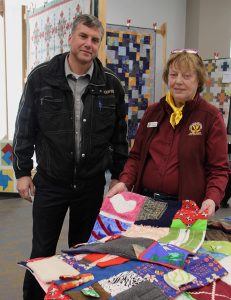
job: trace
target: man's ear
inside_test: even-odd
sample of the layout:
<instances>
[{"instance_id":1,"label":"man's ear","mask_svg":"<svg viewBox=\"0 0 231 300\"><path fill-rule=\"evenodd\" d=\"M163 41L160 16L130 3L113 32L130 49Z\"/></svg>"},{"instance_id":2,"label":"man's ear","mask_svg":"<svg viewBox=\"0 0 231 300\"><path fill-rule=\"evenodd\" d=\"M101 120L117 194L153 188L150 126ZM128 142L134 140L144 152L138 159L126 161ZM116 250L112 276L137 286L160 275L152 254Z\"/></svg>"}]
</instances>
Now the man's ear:
<instances>
[{"instance_id":1,"label":"man's ear","mask_svg":"<svg viewBox=\"0 0 231 300\"><path fill-rule=\"evenodd\" d=\"M72 37L72 36L71 32L68 37L68 45L70 46L71 41Z\"/></svg>"}]
</instances>

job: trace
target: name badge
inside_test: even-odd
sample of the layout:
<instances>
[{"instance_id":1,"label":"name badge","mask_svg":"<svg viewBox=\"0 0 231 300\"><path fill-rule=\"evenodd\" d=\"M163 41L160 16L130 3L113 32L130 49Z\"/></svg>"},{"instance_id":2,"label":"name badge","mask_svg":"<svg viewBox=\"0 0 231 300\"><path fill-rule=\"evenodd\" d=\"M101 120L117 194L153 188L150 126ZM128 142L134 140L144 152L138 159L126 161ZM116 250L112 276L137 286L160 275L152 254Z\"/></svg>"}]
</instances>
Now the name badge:
<instances>
[{"instance_id":1,"label":"name badge","mask_svg":"<svg viewBox=\"0 0 231 300\"><path fill-rule=\"evenodd\" d=\"M158 126L158 122L150 122L147 124L147 128L154 128Z\"/></svg>"}]
</instances>

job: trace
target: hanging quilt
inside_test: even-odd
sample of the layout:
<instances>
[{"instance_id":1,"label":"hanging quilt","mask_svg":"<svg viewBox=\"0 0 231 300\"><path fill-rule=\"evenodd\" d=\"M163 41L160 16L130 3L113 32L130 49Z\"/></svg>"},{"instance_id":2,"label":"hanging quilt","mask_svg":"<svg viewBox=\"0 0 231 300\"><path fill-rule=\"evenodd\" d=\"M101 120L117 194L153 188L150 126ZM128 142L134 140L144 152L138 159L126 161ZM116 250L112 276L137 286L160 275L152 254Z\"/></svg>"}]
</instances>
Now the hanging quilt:
<instances>
[{"instance_id":1,"label":"hanging quilt","mask_svg":"<svg viewBox=\"0 0 231 300\"><path fill-rule=\"evenodd\" d=\"M218 108L222 112L226 126L228 126L230 129L227 130L231 132L231 126L231 122L229 126L228 125L229 117L230 104L231 88L231 82L225 80L225 77L228 72L231 72L231 58L225 59L216 59L218 60L213 59L205 60L204 62L208 76L204 89L202 93L202 97Z\"/></svg>"},{"instance_id":2,"label":"hanging quilt","mask_svg":"<svg viewBox=\"0 0 231 300\"><path fill-rule=\"evenodd\" d=\"M12 159L13 161L12 154L12 141L8 140L0 140L0 188L0 192L10 192L12 193L17 192L16 185L16 180L12 165Z\"/></svg>"},{"instance_id":3,"label":"hanging quilt","mask_svg":"<svg viewBox=\"0 0 231 300\"><path fill-rule=\"evenodd\" d=\"M73 21L76 17L78 15L82 13L90 14L92 10L91 4L93 0L55 0L50 2L44 6L35 10L29 11L27 17L28 39L27 38L28 56L27 67L28 73L36 66L41 63L50 60L55 55L69 50L68 42L68 38Z\"/></svg>"},{"instance_id":4,"label":"hanging quilt","mask_svg":"<svg viewBox=\"0 0 231 300\"><path fill-rule=\"evenodd\" d=\"M155 62L155 50L156 46L155 37L155 33L153 29L122 26L108 24L106 32L106 66L115 72L120 79L125 90L125 99L127 107L128 127L128 138L130 148L133 144L135 135L140 121L149 103L154 101L154 84Z\"/></svg>"}]
</instances>

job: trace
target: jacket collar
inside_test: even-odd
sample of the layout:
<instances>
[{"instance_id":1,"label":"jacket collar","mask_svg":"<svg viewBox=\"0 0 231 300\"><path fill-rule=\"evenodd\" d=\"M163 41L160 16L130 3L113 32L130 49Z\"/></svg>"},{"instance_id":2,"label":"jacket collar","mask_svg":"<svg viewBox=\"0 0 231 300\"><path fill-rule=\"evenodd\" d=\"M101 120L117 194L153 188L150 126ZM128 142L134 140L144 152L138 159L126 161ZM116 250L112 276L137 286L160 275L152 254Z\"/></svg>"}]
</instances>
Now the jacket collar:
<instances>
[{"instance_id":1,"label":"jacket collar","mask_svg":"<svg viewBox=\"0 0 231 300\"><path fill-rule=\"evenodd\" d=\"M189 101L186 102L183 109L183 115L186 112L194 110L195 107L201 102L201 98L199 93L197 93L194 98L193 100ZM165 96L160 99L160 104L161 102L162 107L164 107L167 112L171 113L172 111L171 107L169 105L166 101L165 98L167 97Z\"/></svg>"},{"instance_id":2,"label":"jacket collar","mask_svg":"<svg viewBox=\"0 0 231 300\"><path fill-rule=\"evenodd\" d=\"M88 75L89 77L89 79L91 79L93 74L94 68L94 63L92 63L90 67L85 74L83 74L79 75L73 72L70 67L68 60L68 54L65 59L64 67L65 71L65 74L66 78L70 77L78 79L79 77L83 77Z\"/></svg>"}]
</instances>

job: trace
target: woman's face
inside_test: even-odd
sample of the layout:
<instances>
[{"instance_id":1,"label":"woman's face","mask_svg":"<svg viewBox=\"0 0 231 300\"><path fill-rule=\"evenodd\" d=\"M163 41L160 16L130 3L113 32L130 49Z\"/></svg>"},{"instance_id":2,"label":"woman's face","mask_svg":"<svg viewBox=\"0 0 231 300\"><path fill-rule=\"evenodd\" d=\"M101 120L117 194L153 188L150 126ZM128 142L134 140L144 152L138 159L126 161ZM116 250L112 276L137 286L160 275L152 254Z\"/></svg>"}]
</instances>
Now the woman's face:
<instances>
[{"instance_id":1,"label":"woman's face","mask_svg":"<svg viewBox=\"0 0 231 300\"><path fill-rule=\"evenodd\" d=\"M195 70L191 70L187 68L179 67L175 64L171 64L169 68L168 81L168 86L171 94L177 107L180 107L185 104L185 102L193 99L197 91L198 87L198 83L199 83L196 72Z\"/></svg>"}]
</instances>

